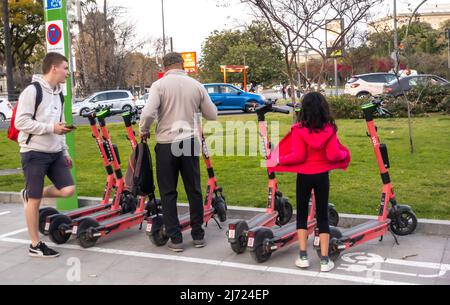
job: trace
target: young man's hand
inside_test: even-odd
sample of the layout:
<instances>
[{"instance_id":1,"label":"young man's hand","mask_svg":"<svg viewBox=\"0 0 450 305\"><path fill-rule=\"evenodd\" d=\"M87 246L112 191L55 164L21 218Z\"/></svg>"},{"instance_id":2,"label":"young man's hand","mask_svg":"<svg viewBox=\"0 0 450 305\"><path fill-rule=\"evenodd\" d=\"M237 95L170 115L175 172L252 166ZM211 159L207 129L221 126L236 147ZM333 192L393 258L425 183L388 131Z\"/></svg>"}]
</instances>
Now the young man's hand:
<instances>
[{"instance_id":1,"label":"young man's hand","mask_svg":"<svg viewBox=\"0 0 450 305\"><path fill-rule=\"evenodd\" d=\"M72 131L71 129L66 128L66 124L61 122L62 123L58 123L54 124L54 127L53 132L58 135L64 135Z\"/></svg>"},{"instance_id":2,"label":"young man's hand","mask_svg":"<svg viewBox=\"0 0 450 305\"><path fill-rule=\"evenodd\" d=\"M144 141L148 140L150 137L150 133L148 132L140 132L140 138Z\"/></svg>"},{"instance_id":3,"label":"young man's hand","mask_svg":"<svg viewBox=\"0 0 450 305\"><path fill-rule=\"evenodd\" d=\"M66 160L67 164L71 170L72 166L73 168L73 162L70 156L66 156Z\"/></svg>"}]
</instances>

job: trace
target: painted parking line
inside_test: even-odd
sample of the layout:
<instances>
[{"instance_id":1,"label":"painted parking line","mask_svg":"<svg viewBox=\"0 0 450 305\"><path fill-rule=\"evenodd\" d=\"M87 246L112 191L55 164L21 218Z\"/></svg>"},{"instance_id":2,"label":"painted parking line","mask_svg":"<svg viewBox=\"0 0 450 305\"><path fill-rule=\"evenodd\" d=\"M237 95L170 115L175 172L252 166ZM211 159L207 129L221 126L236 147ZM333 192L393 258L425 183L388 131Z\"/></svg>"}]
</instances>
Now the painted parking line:
<instances>
[{"instance_id":1,"label":"painted parking line","mask_svg":"<svg viewBox=\"0 0 450 305\"><path fill-rule=\"evenodd\" d=\"M307 277L337 280L363 284L388 285L417 285L412 283L396 281L382 280L377 278L353 276L329 273L323 273L285 268L270 267L268 266L237 263L224 261L198 258L159 254L144 252L130 251L113 249L99 248L97 247L86 249L73 245L58 245L47 243L52 247L64 249L106 254L153 259L180 262L199 264L220 267L269 273L283 274ZM19 244L29 244L28 240L9 238L0 238L0 242L14 243Z\"/></svg>"},{"instance_id":2,"label":"painted parking line","mask_svg":"<svg viewBox=\"0 0 450 305\"><path fill-rule=\"evenodd\" d=\"M0 216L2 216L7 215L11 213L10 211L6 211L4 212L0 212Z\"/></svg>"},{"instance_id":3,"label":"painted parking line","mask_svg":"<svg viewBox=\"0 0 450 305\"><path fill-rule=\"evenodd\" d=\"M18 234L23 233L28 231L28 229L26 228L18 230L12 232L1 235L0 236L0 240L6 238L17 235Z\"/></svg>"}]
</instances>

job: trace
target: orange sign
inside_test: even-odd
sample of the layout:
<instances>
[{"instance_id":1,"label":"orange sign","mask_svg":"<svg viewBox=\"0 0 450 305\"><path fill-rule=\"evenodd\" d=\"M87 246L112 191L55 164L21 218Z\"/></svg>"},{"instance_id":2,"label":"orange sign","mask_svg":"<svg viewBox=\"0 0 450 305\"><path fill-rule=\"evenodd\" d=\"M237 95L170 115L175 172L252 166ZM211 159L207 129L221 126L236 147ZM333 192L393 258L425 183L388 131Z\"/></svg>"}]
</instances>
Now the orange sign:
<instances>
[{"instance_id":1,"label":"orange sign","mask_svg":"<svg viewBox=\"0 0 450 305\"><path fill-rule=\"evenodd\" d=\"M184 70L189 74L194 74L198 72L198 68L197 57L196 52L184 52L180 54L182 55L184 62Z\"/></svg>"}]
</instances>

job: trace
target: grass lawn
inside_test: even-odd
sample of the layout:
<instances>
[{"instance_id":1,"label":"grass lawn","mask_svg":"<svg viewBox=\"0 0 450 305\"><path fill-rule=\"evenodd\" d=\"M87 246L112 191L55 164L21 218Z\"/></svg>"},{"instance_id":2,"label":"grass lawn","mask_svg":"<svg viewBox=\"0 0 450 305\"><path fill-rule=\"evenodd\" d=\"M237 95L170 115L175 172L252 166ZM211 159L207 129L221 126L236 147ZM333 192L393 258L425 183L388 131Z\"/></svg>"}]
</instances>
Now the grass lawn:
<instances>
[{"instance_id":1,"label":"grass lawn","mask_svg":"<svg viewBox=\"0 0 450 305\"><path fill-rule=\"evenodd\" d=\"M398 201L403 204L410 204L420 218L441 219L450 220L450 116L434 115L430 117L414 119L414 137L416 152L413 156L409 152L408 125L406 119L389 119L377 121L381 141L389 146L391 165L391 175ZM370 141L366 134L365 120L338 120L340 140L351 149L353 160L348 172L336 171L331 174L331 202L335 203L339 212L376 215L380 198L381 181ZM266 200L267 175L265 169L260 167L261 157L214 156L213 161L219 183L224 189L229 205L264 207ZM91 136L89 126L84 126L76 130L76 162L79 195L101 197L104 188L105 174L96 145ZM11 169L20 167L18 146L6 139L6 131L0 133L0 169ZM122 123L110 125L111 137L119 145L123 166L130 152L130 147L125 137ZM278 174L280 188L295 206L295 174ZM0 191L19 191L23 186L23 175L0 176ZM276 114L267 116L272 120L279 120L281 136L289 130L292 117ZM252 121L257 118L254 114L244 116L225 116L220 118L220 122L240 120ZM186 202L186 196L180 180L179 197L181 202ZM206 186L207 175L202 162L202 183Z\"/></svg>"}]
</instances>

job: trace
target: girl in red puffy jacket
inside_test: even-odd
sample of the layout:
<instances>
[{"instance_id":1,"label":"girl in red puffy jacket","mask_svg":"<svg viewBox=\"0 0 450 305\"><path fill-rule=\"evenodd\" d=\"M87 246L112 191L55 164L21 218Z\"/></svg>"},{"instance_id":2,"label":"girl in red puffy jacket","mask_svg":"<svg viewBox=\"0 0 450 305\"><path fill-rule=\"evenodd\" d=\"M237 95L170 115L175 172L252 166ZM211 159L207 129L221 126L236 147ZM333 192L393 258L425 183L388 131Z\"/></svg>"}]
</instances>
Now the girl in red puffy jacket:
<instances>
[{"instance_id":1,"label":"girl in red puffy jacket","mask_svg":"<svg viewBox=\"0 0 450 305\"><path fill-rule=\"evenodd\" d=\"M329 106L324 96L316 91L308 94L303 98L301 110L298 116L298 123L292 127L291 131L281 142L272 155L276 160L269 160L269 162L276 162L276 166L269 169L275 172L293 172L298 174L296 187L297 207L297 225L300 249L300 255L295 264L300 268L306 268L310 266L307 253L307 241L308 237L307 226L308 211L312 190L314 190L316 201L316 207L318 226L320 233L321 255L321 272L329 272L334 268L334 264L328 257L330 233L328 218L328 204L330 184L329 177L329 171L336 169L347 169L350 162L350 153L348 149L339 143L337 133L338 129L330 112Z\"/></svg>"}]
</instances>

